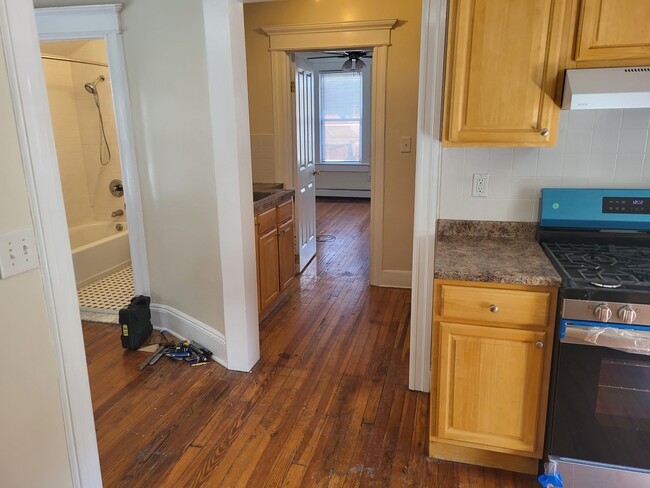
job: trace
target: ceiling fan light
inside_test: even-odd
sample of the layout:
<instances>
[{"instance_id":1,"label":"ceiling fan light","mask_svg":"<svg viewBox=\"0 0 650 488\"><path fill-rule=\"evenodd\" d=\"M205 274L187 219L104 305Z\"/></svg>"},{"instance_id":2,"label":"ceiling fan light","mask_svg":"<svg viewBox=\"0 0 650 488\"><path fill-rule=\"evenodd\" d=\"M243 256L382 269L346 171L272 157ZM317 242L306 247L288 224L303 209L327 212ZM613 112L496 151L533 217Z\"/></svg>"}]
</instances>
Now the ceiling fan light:
<instances>
[{"instance_id":1,"label":"ceiling fan light","mask_svg":"<svg viewBox=\"0 0 650 488\"><path fill-rule=\"evenodd\" d=\"M343 64L341 69L344 71L348 71L352 70L352 64L353 64L351 59L347 59Z\"/></svg>"},{"instance_id":2,"label":"ceiling fan light","mask_svg":"<svg viewBox=\"0 0 650 488\"><path fill-rule=\"evenodd\" d=\"M364 60L358 59L357 59L355 65L355 70L358 71L362 70L364 67L365 69L366 63L362 61Z\"/></svg>"}]
</instances>

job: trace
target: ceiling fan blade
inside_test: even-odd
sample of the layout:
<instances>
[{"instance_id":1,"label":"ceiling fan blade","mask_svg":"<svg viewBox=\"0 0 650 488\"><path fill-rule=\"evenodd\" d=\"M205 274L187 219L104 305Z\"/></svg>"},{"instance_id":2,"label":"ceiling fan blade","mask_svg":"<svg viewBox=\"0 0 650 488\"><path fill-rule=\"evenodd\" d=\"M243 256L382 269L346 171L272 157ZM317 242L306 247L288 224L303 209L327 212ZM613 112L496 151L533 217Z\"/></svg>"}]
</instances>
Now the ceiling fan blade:
<instances>
[{"instance_id":1,"label":"ceiling fan blade","mask_svg":"<svg viewBox=\"0 0 650 488\"><path fill-rule=\"evenodd\" d=\"M310 57L306 59L325 59L340 58L344 58L347 56L321 56L317 57Z\"/></svg>"}]
</instances>

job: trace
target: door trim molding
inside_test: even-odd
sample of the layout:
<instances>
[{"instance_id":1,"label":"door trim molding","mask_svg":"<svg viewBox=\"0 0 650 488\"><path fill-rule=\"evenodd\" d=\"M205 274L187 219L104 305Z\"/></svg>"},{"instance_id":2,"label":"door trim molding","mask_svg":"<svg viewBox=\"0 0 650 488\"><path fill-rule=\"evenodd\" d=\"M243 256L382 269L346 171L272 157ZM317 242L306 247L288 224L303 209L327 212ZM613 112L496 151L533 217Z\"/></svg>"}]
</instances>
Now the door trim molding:
<instances>
[{"instance_id":1,"label":"door trim molding","mask_svg":"<svg viewBox=\"0 0 650 488\"><path fill-rule=\"evenodd\" d=\"M423 0L420 58L420 69L415 191L412 286L409 379L409 389L428 392L430 388L431 331L433 314L434 257L437 219L439 208L439 180L442 151L441 135L442 119L442 100L444 76L444 61L446 34L446 0Z\"/></svg>"},{"instance_id":2,"label":"door trim molding","mask_svg":"<svg viewBox=\"0 0 650 488\"><path fill-rule=\"evenodd\" d=\"M290 86L291 78L291 66L289 56L291 52L310 50L327 50L347 48L373 48L373 85L371 127L372 138L371 145L371 205L370 228L370 285L387 286L383 281L383 222L385 143L385 120L387 77L387 60L391 31L397 22L396 18L377 21L362 21L314 24L267 26L261 29L269 38L269 49L271 53L271 63L274 130L274 153L276 180L288 187L294 187L294 159L292 139L293 135Z\"/></svg>"},{"instance_id":3,"label":"door trim molding","mask_svg":"<svg viewBox=\"0 0 650 488\"><path fill-rule=\"evenodd\" d=\"M65 224L66 218L46 88L32 3L0 0L0 26L12 99L40 262L48 319L59 381L59 389L72 483L74 487L102 486L101 475L85 353L68 232Z\"/></svg>"},{"instance_id":4,"label":"door trim molding","mask_svg":"<svg viewBox=\"0 0 650 488\"><path fill-rule=\"evenodd\" d=\"M125 189L124 200L128 210L126 216L129 227L129 242L136 295L150 295L150 286L142 204L133 132L133 122L119 18L119 13L124 6L117 4L106 5L62 7L35 9L37 28L40 40L104 39L106 47L111 85L122 177Z\"/></svg>"}]
</instances>

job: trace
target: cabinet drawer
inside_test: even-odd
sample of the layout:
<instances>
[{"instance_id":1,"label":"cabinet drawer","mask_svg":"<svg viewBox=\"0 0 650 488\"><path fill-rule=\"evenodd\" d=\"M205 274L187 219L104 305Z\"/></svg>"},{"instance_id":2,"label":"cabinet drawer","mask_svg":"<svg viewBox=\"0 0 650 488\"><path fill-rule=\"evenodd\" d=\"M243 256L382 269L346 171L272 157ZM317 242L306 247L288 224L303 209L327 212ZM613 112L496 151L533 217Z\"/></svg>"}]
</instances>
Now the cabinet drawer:
<instances>
[{"instance_id":1,"label":"cabinet drawer","mask_svg":"<svg viewBox=\"0 0 650 488\"><path fill-rule=\"evenodd\" d=\"M465 286L441 285L440 316L446 319L451 319L477 321L493 323L543 326L547 325L551 296L550 292L542 291L529 291Z\"/></svg>"},{"instance_id":2,"label":"cabinet drawer","mask_svg":"<svg viewBox=\"0 0 650 488\"><path fill-rule=\"evenodd\" d=\"M260 236L266 233L271 229L276 226L277 222L276 217L276 209L275 207L258 215L256 218L257 234Z\"/></svg>"},{"instance_id":3,"label":"cabinet drawer","mask_svg":"<svg viewBox=\"0 0 650 488\"><path fill-rule=\"evenodd\" d=\"M287 201L281 204L276 207L277 211L277 220L278 224L282 223L288 220L292 217L292 200Z\"/></svg>"}]
</instances>

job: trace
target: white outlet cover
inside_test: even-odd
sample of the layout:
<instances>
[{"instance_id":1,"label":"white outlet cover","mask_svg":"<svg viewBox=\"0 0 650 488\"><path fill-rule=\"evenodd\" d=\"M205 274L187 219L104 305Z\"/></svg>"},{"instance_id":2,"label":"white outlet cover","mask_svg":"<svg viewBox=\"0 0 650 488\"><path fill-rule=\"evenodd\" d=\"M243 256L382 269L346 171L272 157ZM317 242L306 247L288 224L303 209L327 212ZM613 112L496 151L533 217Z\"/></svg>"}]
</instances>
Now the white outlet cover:
<instances>
[{"instance_id":1,"label":"white outlet cover","mask_svg":"<svg viewBox=\"0 0 650 488\"><path fill-rule=\"evenodd\" d=\"M6 233L0 235L0 279L5 279L18 274L38 267L38 257L33 229L30 228Z\"/></svg>"}]
</instances>

